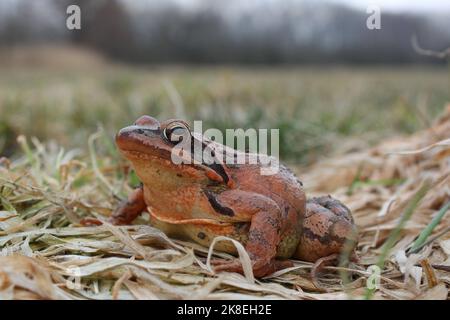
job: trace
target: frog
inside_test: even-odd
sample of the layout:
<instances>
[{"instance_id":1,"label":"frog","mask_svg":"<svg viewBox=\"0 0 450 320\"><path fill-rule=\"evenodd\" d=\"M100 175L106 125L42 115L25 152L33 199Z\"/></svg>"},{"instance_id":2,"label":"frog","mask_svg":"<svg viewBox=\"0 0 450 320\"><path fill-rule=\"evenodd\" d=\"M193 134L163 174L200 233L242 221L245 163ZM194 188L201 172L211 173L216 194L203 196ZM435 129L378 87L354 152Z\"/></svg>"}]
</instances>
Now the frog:
<instances>
[{"instance_id":1,"label":"frog","mask_svg":"<svg viewBox=\"0 0 450 320\"><path fill-rule=\"evenodd\" d=\"M259 278L267 276L277 271L294 266L292 259L313 262L338 256L350 243L350 251L355 247L357 230L350 209L338 200L328 195L307 199L303 184L289 168L280 163L276 171L270 174L262 174L262 166L277 160L272 156L236 150L206 137L202 133L194 132L186 121L177 119L159 121L153 117L145 115L137 119L133 124L122 129L116 134L115 141L120 152L130 163L141 183L111 214L109 222L115 225L129 225L144 212L148 213L150 225L161 230L170 237L190 241L208 248L216 237L221 236L238 241L246 250L250 259L254 276ZM231 272L244 273L239 258L229 259L218 259L213 260L214 272ZM237 257L237 250L232 241L218 241L214 249ZM210 157L195 158L194 142L201 146L202 154ZM247 161L223 161L240 158ZM183 140L185 148L179 148Z\"/></svg>"}]
</instances>

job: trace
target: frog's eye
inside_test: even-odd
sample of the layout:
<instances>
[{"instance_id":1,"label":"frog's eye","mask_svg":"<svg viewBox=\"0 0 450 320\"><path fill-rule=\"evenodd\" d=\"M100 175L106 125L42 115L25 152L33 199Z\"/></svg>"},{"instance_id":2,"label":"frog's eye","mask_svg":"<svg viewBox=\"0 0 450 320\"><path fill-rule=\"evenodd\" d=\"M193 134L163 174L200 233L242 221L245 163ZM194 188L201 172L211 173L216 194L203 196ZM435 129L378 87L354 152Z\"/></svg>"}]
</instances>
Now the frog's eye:
<instances>
[{"instance_id":1,"label":"frog's eye","mask_svg":"<svg viewBox=\"0 0 450 320\"><path fill-rule=\"evenodd\" d=\"M188 126L184 123L178 122L174 122L169 125L164 129L163 133L165 138L170 142L174 144L177 144L183 140L183 137L187 137L190 133Z\"/></svg>"}]
</instances>

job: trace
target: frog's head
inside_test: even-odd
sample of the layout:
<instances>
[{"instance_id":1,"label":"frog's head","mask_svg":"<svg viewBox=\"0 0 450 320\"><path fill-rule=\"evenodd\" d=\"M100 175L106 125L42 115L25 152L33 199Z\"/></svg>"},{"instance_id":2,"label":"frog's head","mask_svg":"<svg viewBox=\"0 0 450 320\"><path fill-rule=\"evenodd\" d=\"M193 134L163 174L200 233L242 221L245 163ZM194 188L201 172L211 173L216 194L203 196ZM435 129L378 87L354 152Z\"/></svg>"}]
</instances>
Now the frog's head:
<instances>
[{"instance_id":1,"label":"frog's head","mask_svg":"<svg viewBox=\"0 0 450 320\"><path fill-rule=\"evenodd\" d=\"M186 122L181 120L168 120L161 122L154 118L146 115L141 117L132 125L121 129L116 136L116 143L121 152L132 164L138 176L144 185L158 187L176 187L186 184L199 183L207 185L213 183L222 183L229 186L231 182L227 169L224 165L219 163L207 164L204 162L198 162L194 163L192 155L194 136ZM183 153L180 153L180 143L184 142L184 147L189 140L188 148L183 148Z\"/></svg>"}]
</instances>

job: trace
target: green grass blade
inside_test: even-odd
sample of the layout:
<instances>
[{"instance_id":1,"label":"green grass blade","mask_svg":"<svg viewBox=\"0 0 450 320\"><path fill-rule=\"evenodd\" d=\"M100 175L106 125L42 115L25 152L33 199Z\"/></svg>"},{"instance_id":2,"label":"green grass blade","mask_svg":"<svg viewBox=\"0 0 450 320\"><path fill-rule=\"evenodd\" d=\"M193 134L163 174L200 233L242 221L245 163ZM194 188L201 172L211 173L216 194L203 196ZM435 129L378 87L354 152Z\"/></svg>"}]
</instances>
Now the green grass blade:
<instances>
[{"instance_id":1,"label":"green grass blade","mask_svg":"<svg viewBox=\"0 0 450 320\"><path fill-rule=\"evenodd\" d=\"M420 202L431 188L430 182L425 182L421 188L415 193L412 199L409 203L399 221L395 229L391 231L390 235L386 241L383 245L381 253L378 260L377 265L382 271L386 260L392 248L398 240L399 237L402 230L408 221L411 219L412 215L418 206ZM371 289L367 288L365 296L366 299L371 299L376 289Z\"/></svg>"},{"instance_id":2,"label":"green grass blade","mask_svg":"<svg viewBox=\"0 0 450 320\"><path fill-rule=\"evenodd\" d=\"M17 141L22 150L26 157L29 163L33 165L35 162L35 158L33 153L29 145L25 136L22 135L17 138Z\"/></svg>"},{"instance_id":3,"label":"green grass blade","mask_svg":"<svg viewBox=\"0 0 450 320\"><path fill-rule=\"evenodd\" d=\"M443 218L450 207L450 201L449 201L440 209L438 213L431 221L428 225L420 234L413 244L410 250L411 253L417 252L422 246L424 244L435 228L440 222Z\"/></svg>"}]
</instances>

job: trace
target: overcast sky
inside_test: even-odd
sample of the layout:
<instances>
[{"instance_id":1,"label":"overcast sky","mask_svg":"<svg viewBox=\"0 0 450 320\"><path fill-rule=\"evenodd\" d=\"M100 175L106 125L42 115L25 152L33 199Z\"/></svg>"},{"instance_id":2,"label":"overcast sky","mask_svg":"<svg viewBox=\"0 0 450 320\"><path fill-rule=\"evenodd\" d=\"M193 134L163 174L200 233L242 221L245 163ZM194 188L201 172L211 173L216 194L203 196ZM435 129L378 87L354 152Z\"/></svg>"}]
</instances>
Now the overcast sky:
<instances>
[{"instance_id":1,"label":"overcast sky","mask_svg":"<svg viewBox=\"0 0 450 320\"><path fill-rule=\"evenodd\" d=\"M424 12L450 12L450 0L315 0L312 2L331 2L345 4L365 11L369 5L376 5L380 6L381 10L386 10L396 12L413 12L417 13ZM246 0L241 2L241 6L248 7L263 3L274 3L286 0ZM215 0L173 0L173 1L185 6L189 7L193 5L200 5L205 2ZM160 3L164 3L164 0L122 0L124 1L134 3L150 3L155 4ZM307 1L309 0L289 0L293 2L298 2Z\"/></svg>"},{"instance_id":2,"label":"overcast sky","mask_svg":"<svg viewBox=\"0 0 450 320\"><path fill-rule=\"evenodd\" d=\"M370 5L376 5L380 6L381 10L385 9L390 11L405 12L405 11L412 12L437 11L450 11L450 1L446 0L327 0L327 1L339 3L345 3L353 7L359 8L364 10Z\"/></svg>"},{"instance_id":3,"label":"overcast sky","mask_svg":"<svg viewBox=\"0 0 450 320\"><path fill-rule=\"evenodd\" d=\"M369 5L376 5L380 6L381 10L385 10L399 12L431 12L450 13L450 0L313 0L290 0L288 1L297 2L309 1L316 2L331 2L345 4L365 11ZM120 0L130 5L140 7L138 6L157 5L162 4L166 2L166 0ZM202 6L205 2L214 1L220 2L222 0L171 0L171 2L175 2L187 7L198 6ZM263 3L271 3L282 2L286 0L245 0L240 3L240 7L251 7ZM19 0L0 0L0 11L6 10L12 6L10 5L17 3Z\"/></svg>"}]
</instances>

